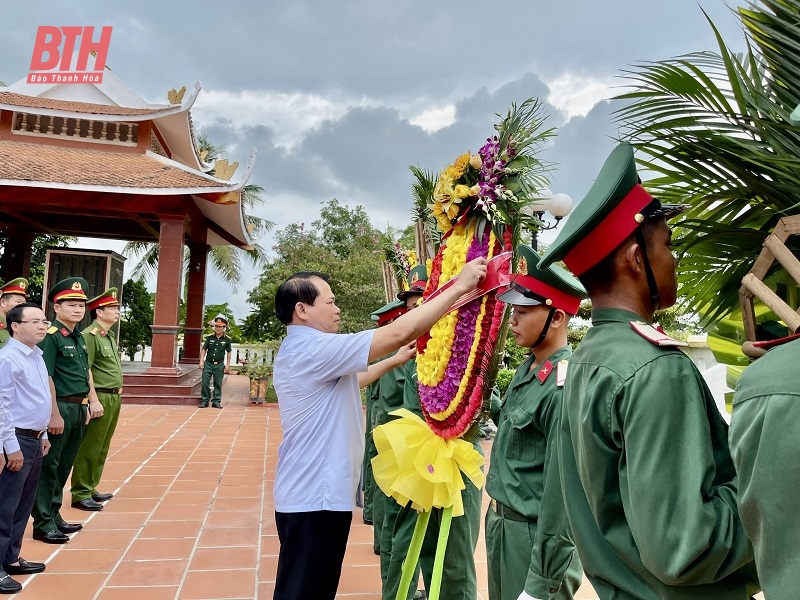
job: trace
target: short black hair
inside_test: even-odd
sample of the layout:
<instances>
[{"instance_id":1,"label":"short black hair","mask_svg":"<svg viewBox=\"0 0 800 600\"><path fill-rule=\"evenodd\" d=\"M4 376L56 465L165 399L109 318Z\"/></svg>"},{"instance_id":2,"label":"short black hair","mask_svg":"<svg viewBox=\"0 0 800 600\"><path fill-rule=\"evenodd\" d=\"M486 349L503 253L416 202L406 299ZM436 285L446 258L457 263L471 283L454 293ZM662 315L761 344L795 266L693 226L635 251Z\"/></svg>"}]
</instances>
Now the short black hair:
<instances>
[{"instance_id":1,"label":"short black hair","mask_svg":"<svg viewBox=\"0 0 800 600\"><path fill-rule=\"evenodd\" d=\"M11 326L12 323L20 323L23 319L23 313L25 308L34 308L41 309L41 306L32 302L26 302L17 305L10 310L8 312L6 316L6 326L9 333L14 338L14 332Z\"/></svg>"},{"instance_id":2,"label":"short black hair","mask_svg":"<svg viewBox=\"0 0 800 600\"><path fill-rule=\"evenodd\" d=\"M330 278L329 274L313 271L301 271L293 274L279 286L275 296L275 304L276 316L284 325L288 325L292 320L295 306L299 302L312 306L319 294L318 289L310 279L319 278L327 282Z\"/></svg>"},{"instance_id":3,"label":"short black hair","mask_svg":"<svg viewBox=\"0 0 800 600\"><path fill-rule=\"evenodd\" d=\"M595 294L609 291L615 285L615 269L614 264L619 253L636 241L636 237L634 232L624 240L610 253L599 262L587 271L577 277L587 291L590 297ZM652 238L664 218L646 219L640 226L646 245L650 246Z\"/></svg>"}]
</instances>

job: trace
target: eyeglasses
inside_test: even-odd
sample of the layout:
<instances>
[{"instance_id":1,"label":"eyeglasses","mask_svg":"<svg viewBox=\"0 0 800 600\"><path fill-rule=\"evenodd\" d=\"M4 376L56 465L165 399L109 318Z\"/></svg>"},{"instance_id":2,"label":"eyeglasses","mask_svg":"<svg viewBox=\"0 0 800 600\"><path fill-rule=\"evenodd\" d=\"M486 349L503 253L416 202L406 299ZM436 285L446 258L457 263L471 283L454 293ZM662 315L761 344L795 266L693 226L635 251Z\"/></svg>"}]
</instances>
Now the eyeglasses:
<instances>
[{"instance_id":1,"label":"eyeglasses","mask_svg":"<svg viewBox=\"0 0 800 600\"><path fill-rule=\"evenodd\" d=\"M20 323L30 323L36 325L37 325L41 324L48 328L51 324L51 321L45 320L35 319L31 319L33 320L21 321L17 321Z\"/></svg>"}]
</instances>

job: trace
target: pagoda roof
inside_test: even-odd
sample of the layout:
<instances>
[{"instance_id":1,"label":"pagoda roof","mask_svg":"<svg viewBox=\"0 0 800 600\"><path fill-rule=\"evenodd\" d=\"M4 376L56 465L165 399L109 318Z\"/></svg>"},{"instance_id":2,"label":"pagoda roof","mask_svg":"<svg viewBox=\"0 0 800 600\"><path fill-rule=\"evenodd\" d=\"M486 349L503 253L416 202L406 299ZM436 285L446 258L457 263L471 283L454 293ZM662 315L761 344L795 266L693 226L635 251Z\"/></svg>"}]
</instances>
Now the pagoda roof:
<instances>
[{"instance_id":1,"label":"pagoda roof","mask_svg":"<svg viewBox=\"0 0 800 600\"><path fill-rule=\"evenodd\" d=\"M46 114L54 116L75 116L88 119L115 116L125 117L129 120L137 120L152 119L154 115L169 111L176 112L176 108L180 110L185 110L182 105L168 105L149 108L137 108L58 99L54 98L28 96L4 90L0 87L0 109L17 110L24 108L34 109L38 114Z\"/></svg>"},{"instance_id":2,"label":"pagoda roof","mask_svg":"<svg viewBox=\"0 0 800 600\"><path fill-rule=\"evenodd\" d=\"M241 247L252 244L241 207L241 191L252 173L253 155L242 178L234 182L219 179L149 151L144 154L73 148L12 141L0 141L0 154L4 157L0 164L0 186L40 188L157 196L191 195L196 205L204 215L236 240ZM224 245L232 242L209 230L208 243L212 245Z\"/></svg>"}]
</instances>

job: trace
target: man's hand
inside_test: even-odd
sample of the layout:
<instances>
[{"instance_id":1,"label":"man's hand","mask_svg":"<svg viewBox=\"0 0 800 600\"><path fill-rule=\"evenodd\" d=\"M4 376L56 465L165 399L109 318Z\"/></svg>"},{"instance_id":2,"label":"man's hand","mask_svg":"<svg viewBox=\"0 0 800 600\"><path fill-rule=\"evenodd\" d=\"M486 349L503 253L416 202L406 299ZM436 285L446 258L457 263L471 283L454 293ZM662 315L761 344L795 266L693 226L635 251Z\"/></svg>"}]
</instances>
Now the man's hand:
<instances>
[{"instance_id":1,"label":"man's hand","mask_svg":"<svg viewBox=\"0 0 800 600\"><path fill-rule=\"evenodd\" d=\"M394 356L389 359L395 361L397 366L403 365L409 360L415 357L416 353L416 341L415 341L401 347Z\"/></svg>"},{"instance_id":2,"label":"man's hand","mask_svg":"<svg viewBox=\"0 0 800 600\"><path fill-rule=\"evenodd\" d=\"M22 468L24 460L23 454L21 450L11 453L7 453L6 467L11 471L18 471Z\"/></svg>"},{"instance_id":3,"label":"man's hand","mask_svg":"<svg viewBox=\"0 0 800 600\"><path fill-rule=\"evenodd\" d=\"M43 438L41 439L42 447L42 455L45 456L47 455L51 447L51 444L47 438Z\"/></svg>"},{"instance_id":4,"label":"man's hand","mask_svg":"<svg viewBox=\"0 0 800 600\"><path fill-rule=\"evenodd\" d=\"M223 371L225 375L226 374L230 374L230 370L229 366L225 366Z\"/></svg>"},{"instance_id":5,"label":"man's hand","mask_svg":"<svg viewBox=\"0 0 800 600\"><path fill-rule=\"evenodd\" d=\"M471 291L476 288L481 281L486 277L487 271L487 260L481 257L473 260L465 264L461 271L455 284L463 293Z\"/></svg>"},{"instance_id":6,"label":"man's hand","mask_svg":"<svg viewBox=\"0 0 800 600\"><path fill-rule=\"evenodd\" d=\"M62 417L59 412L51 413L51 418L49 422L47 430L49 434L59 435L63 433L64 429L64 421Z\"/></svg>"},{"instance_id":7,"label":"man's hand","mask_svg":"<svg viewBox=\"0 0 800 600\"><path fill-rule=\"evenodd\" d=\"M104 413L104 409L101 403L98 401L89 400L89 414L91 419L102 417Z\"/></svg>"},{"instance_id":8,"label":"man's hand","mask_svg":"<svg viewBox=\"0 0 800 600\"><path fill-rule=\"evenodd\" d=\"M201 368L202 369L204 365L204 361L201 360L199 363L199 368Z\"/></svg>"}]
</instances>

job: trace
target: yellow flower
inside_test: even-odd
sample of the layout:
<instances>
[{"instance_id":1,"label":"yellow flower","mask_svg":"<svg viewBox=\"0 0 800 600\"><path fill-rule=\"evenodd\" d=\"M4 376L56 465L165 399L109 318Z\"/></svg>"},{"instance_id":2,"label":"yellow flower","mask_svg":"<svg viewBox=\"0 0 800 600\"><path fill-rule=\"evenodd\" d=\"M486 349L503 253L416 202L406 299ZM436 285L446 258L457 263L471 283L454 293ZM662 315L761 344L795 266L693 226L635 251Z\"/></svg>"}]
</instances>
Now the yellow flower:
<instances>
[{"instance_id":1,"label":"yellow flower","mask_svg":"<svg viewBox=\"0 0 800 600\"><path fill-rule=\"evenodd\" d=\"M456 196L461 199L465 199L471 195L470 189L468 186L461 184L455 186L454 191Z\"/></svg>"},{"instance_id":2,"label":"yellow flower","mask_svg":"<svg viewBox=\"0 0 800 600\"><path fill-rule=\"evenodd\" d=\"M482 161L480 155L475 154L477 155L472 155L469 160L469 163L474 169L479 170L482 166Z\"/></svg>"},{"instance_id":3,"label":"yellow flower","mask_svg":"<svg viewBox=\"0 0 800 600\"><path fill-rule=\"evenodd\" d=\"M470 153L466 152L457 158L453 165L454 170L458 174L453 178L456 179L462 175L463 175L467 167L470 163Z\"/></svg>"}]
</instances>

